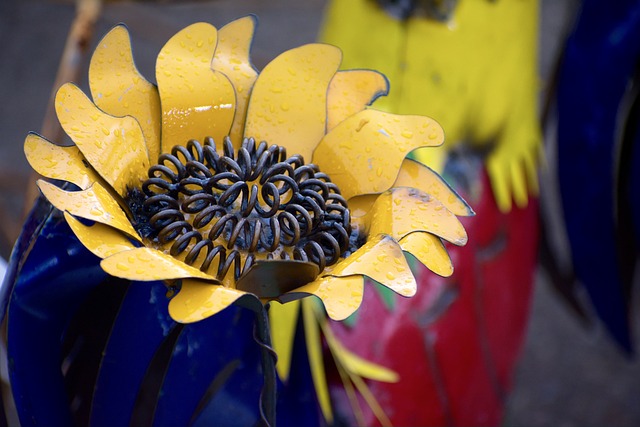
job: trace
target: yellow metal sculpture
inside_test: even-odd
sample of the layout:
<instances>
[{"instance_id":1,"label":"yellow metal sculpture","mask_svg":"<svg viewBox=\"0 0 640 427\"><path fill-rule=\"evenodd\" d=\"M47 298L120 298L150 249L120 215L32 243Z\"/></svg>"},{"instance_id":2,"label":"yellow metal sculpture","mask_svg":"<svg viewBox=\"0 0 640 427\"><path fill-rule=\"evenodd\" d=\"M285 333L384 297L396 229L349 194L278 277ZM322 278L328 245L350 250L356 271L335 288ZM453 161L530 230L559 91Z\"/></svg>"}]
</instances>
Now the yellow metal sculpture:
<instances>
[{"instance_id":1,"label":"yellow metal sculpture","mask_svg":"<svg viewBox=\"0 0 640 427\"><path fill-rule=\"evenodd\" d=\"M373 0L334 1L329 3L321 36L322 40L340 47L346 56L342 66L347 68L366 67L382 71L393 83L392 92L375 106L387 111L428 115L440 123L446 131L448 145L434 150L419 150L415 157L441 172L446 153L459 144L465 143L487 153L487 168L498 205L502 211L510 210L513 198L517 206L527 206L528 191L537 192L537 166L541 152L541 137L536 110L538 87L536 61L538 0L509 1L467 0L459 1L452 18L444 22L415 15L402 20L391 16Z\"/></svg>"}]
</instances>

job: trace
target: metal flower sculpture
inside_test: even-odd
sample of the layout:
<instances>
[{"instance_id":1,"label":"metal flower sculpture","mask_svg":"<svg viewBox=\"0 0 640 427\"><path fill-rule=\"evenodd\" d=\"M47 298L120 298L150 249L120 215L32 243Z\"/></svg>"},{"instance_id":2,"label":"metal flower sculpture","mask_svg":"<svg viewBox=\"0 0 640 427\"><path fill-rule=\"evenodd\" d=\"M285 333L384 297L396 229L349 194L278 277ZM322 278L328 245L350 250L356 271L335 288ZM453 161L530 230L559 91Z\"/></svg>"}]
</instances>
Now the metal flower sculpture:
<instances>
[{"instance_id":1,"label":"metal flower sculpture","mask_svg":"<svg viewBox=\"0 0 640 427\"><path fill-rule=\"evenodd\" d=\"M258 73L248 59L256 18L247 16L218 29L207 23L192 24L172 37L159 52L156 65L157 87L141 76L134 65L127 27L117 25L101 40L90 62L89 79L92 100L72 83L61 86L54 101L59 122L75 145L62 147L32 133L26 138L25 153L34 170L57 183L41 180L37 183L44 197L61 212L80 242L101 260L101 268L111 276L134 281L165 281L170 289L169 313L176 322L190 323L209 318L237 301L264 313L263 305L274 299L284 303L312 295L320 297L330 318L340 321L353 313L362 301L365 277L372 279L405 297L416 293L416 282L405 256L408 252L437 274L448 275L454 270L441 238L459 246L467 243L466 231L456 216L474 214L468 205L430 168L404 157L416 148L443 144L442 128L428 117L390 114L367 108L378 97L388 92L388 82L382 74L368 70L338 71L342 55L338 48L323 44L310 44L284 52ZM263 326L262 340L268 343L268 324Z\"/></svg>"},{"instance_id":2,"label":"metal flower sculpture","mask_svg":"<svg viewBox=\"0 0 640 427\"><path fill-rule=\"evenodd\" d=\"M47 181L37 182L44 196L62 212L81 243L102 259L101 267L111 275L132 280L183 280L178 293L170 302L170 315L179 322L193 322L211 316L249 292L264 299L292 300L305 293L321 297L330 317L341 320L355 311L360 303L365 275L408 297L416 292L416 284L402 251L408 251L438 272L445 273L452 268L440 238L462 246L468 238L456 215L468 215L471 209L430 169L403 157L417 147L441 145L444 135L438 124L426 117L393 115L365 107L388 88L381 74L366 70L338 72L341 56L339 48L315 43L287 51L270 63L258 76L247 59L255 21L249 17L232 22L218 32L210 24L198 23L180 31L165 45L158 56L156 74L158 88L143 79L134 66L126 27L117 26L101 41L90 63L90 83L93 102L71 83L60 88L55 101L59 121L76 146L59 147L32 133L26 140L25 151L32 166L44 176L74 183L80 191L66 191ZM356 209L348 207L347 200L354 198ZM95 222L86 226L76 217Z\"/></svg>"}]
</instances>

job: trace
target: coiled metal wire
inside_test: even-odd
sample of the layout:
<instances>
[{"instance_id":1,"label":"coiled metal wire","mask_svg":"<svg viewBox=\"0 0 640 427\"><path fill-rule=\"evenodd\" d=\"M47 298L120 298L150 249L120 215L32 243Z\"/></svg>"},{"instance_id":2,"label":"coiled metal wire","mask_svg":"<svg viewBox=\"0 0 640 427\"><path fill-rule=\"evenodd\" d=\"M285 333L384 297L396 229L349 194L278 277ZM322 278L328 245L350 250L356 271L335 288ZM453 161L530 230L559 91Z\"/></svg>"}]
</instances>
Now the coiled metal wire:
<instances>
[{"instance_id":1,"label":"coiled metal wire","mask_svg":"<svg viewBox=\"0 0 640 427\"><path fill-rule=\"evenodd\" d=\"M236 280L253 264L258 254L266 254L267 259L292 259L313 262L322 270L328 265L334 264L348 248L351 231L349 209L336 184L314 164L305 164L300 154L288 157L285 148L245 138L240 149L236 153L228 137L224 139L220 155L212 138L206 137L203 145L192 139L184 146L176 146L168 153L161 154L157 163L148 170L149 179L142 184L142 199L129 204L140 229L145 228L147 237L162 245L170 244L171 256L184 255L184 261L192 266L200 259L199 269L214 275L221 280L231 271ZM208 271L217 259L217 272Z\"/></svg>"}]
</instances>

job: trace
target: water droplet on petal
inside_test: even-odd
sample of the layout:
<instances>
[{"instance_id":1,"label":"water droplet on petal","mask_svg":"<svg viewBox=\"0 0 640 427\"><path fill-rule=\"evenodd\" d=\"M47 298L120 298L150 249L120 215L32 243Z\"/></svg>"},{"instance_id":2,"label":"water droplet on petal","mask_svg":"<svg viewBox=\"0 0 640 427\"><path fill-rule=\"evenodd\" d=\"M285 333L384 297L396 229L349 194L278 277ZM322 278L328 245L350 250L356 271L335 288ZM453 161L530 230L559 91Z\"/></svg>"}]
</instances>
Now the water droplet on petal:
<instances>
[{"instance_id":1,"label":"water droplet on petal","mask_svg":"<svg viewBox=\"0 0 640 427\"><path fill-rule=\"evenodd\" d=\"M130 269L128 265L121 263L117 263L116 266L117 269L123 271L128 271Z\"/></svg>"}]
</instances>

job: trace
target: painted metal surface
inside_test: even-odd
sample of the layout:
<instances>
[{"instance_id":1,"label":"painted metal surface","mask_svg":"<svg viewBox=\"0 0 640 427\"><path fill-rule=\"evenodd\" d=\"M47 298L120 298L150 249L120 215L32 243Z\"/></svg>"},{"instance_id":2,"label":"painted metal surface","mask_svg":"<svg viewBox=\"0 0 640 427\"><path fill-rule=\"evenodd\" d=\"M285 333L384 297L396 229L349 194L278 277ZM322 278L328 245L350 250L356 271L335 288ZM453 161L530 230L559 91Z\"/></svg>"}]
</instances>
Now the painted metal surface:
<instances>
[{"instance_id":1,"label":"painted metal surface","mask_svg":"<svg viewBox=\"0 0 640 427\"><path fill-rule=\"evenodd\" d=\"M637 103L634 111L629 98L637 86L637 66L640 55L640 3L636 1L609 2L585 0L577 24L567 42L560 72L557 93L558 119L558 175L566 227L569 239L573 264L576 275L583 284L597 313L614 339L627 351L631 350L629 315L630 290L639 240L633 238L638 229L638 213L631 206L637 206L638 192L629 192L638 188L637 165L632 159L637 158L637 143L633 136L637 129ZM636 86L630 86L635 74ZM635 224L626 215L634 216Z\"/></svg>"},{"instance_id":2,"label":"painted metal surface","mask_svg":"<svg viewBox=\"0 0 640 427\"><path fill-rule=\"evenodd\" d=\"M391 17L373 1L357 0L349 2L330 1L321 38L344 49L344 66L381 69L391 81L390 94L375 106L394 113L418 112L433 117L445 130L446 143L437 149L419 149L411 155L444 175L450 185L466 199L477 216L461 219L471 242L463 248L444 243L452 262L451 269L444 258L435 264L444 277L433 275L416 262L418 292L412 299L403 299L367 282L360 311L343 323L330 322L337 339L354 353L398 373L397 383L366 381L388 418L381 417L362 392L354 402L339 371L334 373L331 389L339 417L358 425L498 425L526 327L536 262L537 222L537 167L542 139L536 114L537 80L536 74L537 0L515 2L475 0L460 2L448 21L440 22L417 14ZM434 190L428 177L428 171L407 163L400 182L422 182L420 189ZM457 214L471 208L453 198L449 209ZM356 201L358 213L374 202L368 197ZM425 244L423 258L433 256Z\"/></svg>"},{"instance_id":3,"label":"painted metal surface","mask_svg":"<svg viewBox=\"0 0 640 427\"><path fill-rule=\"evenodd\" d=\"M505 399L512 385L514 367L522 345L528 317L536 258L536 241L538 233L536 199L531 199L527 208L514 208L508 213L501 213L497 207L485 171L480 171L475 178L480 185L475 194L461 193L473 206L477 216L462 219L471 240L466 247L446 246L455 267L451 277L439 277L416 263L418 290L413 298L408 299L381 292L378 284L366 283L362 306L350 324L330 322L331 329L344 346L365 359L392 370L398 374L400 380L392 383L368 381L369 386L393 425L499 425ZM341 381L334 376L331 391L339 413L352 424L380 425L379 418L360 400L362 419L353 418L355 412L350 406Z\"/></svg>"},{"instance_id":4,"label":"painted metal surface","mask_svg":"<svg viewBox=\"0 0 640 427\"><path fill-rule=\"evenodd\" d=\"M99 426L120 425L208 425L212 422L228 425L253 425L259 420L258 403L263 380L259 359L259 347L252 337L254 314L248 310L232 306L206 321L184 326L172 320L167 310L167 287L161 282L132 282L107 276L99 265L100 259L89 252L74 236L59 211L41 199L30 217L12 257L1 300L9 329L7 345L10 375L15 402L22 426L88 424ZM281 393L277 404L282 416L280 425L318 425L320 418L304 346L298 346L293 353L291 379L278 385Z\"/></svg>"},{"instance_id":5,"label":"painted metal surface","mask_svg":"<svg viewBox=\"0 0 640 427\"><path fill-rule=\"evenodd\" d=\"M386 91L386 82L378 73L361 71L356 73L368 79L363 89L357 79L338 77L333 90L354 91L357 96L341 98L332 121L352 111L356 112L327 131L327 95L340 63L340 50L330 45L310 44L284 53L267 66L256 80L249 101L245 134L270 141L313 160L342 186L344 198L372 193L383 194L367 205L371 213L353 221L362 240L360 247L320 273L296 274L309 265L303 261L260 260L246 272L247 279L266 274L273 283L286 269L296 290L266 295L241 291L243 277L225 282L174 257L136 231L125 200L144 178L150 160L144 137L153 138L153 127L142 127L133 116L117 117L102 111L73 84L64 85L58 93L56 104L59 119L82 153L68 167L90 164L108 184L98 180L79 191L68 191L45 181L38 182L42 192L59 210L52 210L56 229L37 231L33 248L20 248L21 257L35 264L16 264L17 281L10 297L9 318L24 316L25 325L34 320L19 310L20 293L34 285L34 294L46 306L47 280L28 281L32 271L48 274L51 262L72 276L64 286L88 286L69 312L55 312L59 323L51 322L46 343L52 347L55 336L63 338L62 357L47 364L51 392L63 397L62 382L73 405L57 411L81 424L109 424L113 400L131 410L123 415L134 425L195 424L202 415L245 426L249 419L224 415L222 407L250 405L254 411L239 411L254 420L259 409L274 410L260 400L257 386L264 374L265 388L273 390L275 378L268 377L264 349L268 347L268 329L257 327L266 337L252 338L238 306L249 299L261 314L268 299L295 300L311 294L321 298L331 319L344 319L356 310L362 300L365 275L403 296L414 296L417 284L405 253L417 248L411 234L429 233L463 246L467 240L466 232L448 205L466 215L473 213L463 200L437 180L428 183L448 198L444 204L419 190L401 187L384 192L398 182L405 185L417 182L409 165L399 182L397 176L406 155L418 147L441 145L444 131L428 117L391 114L365 108L370 101ZM226 43L211 24L194 24L175 35L160 51L156 70L162 115L151 119L162 123L161 150L166 153L168 145L185 144L187 138L203 138L203 132L228 133L236 107L233 81L211 67L228 56L250 67L244 48L234 57L233 44L246 42L253 34L252 19L243 19L227 29L226 49L216 61L216 45ZM322 333L340 371L365 398L378 419L387 419L363 380L367 378L390 382L394 372L360 357L341 345L326 326L326 315L308 299L301 304L302 316L284 318L297 323L275 341L294 341L300 321L305 341L290 346L283 395L293 383L306 404L320 410L326 422L333 421L324 368L330 361L323 352ZM128 78L150 89L138 80L129 49L109 52L129 43L125 28L119 25L102 42L93 64L120 57ZM45 397L20 387L32 387L33 377L14 370L15 381L22 418L30 417L32 404ZM55 250L72 246L89 258L70 256L62 262L53 247L44 245L42 255L34 251L38 242L52 243L55 232L64 240ZM154 109L153 89L139 100L151 102L147 107L105 103L105 107L141 117ZM140 338L142 349L132 366L119 367L127 355L121 346L132 345L149 328L148 342ZM13 331L9 357L32 344ZM111 379L127 376L133 393L113 398L119 387ZM125 324L135 325L136 301L146 326L139 331L127 332ZM437 269L448 273L447 252L439 247ZM39 145L27 143L30 160L47 172L35 153ZM84 279L84 270L99 266L102 280ZM183 278L181 287L165 290L159 280L170 281ZM24 369L39 360L36 355L20 364ZM284 408L299 402L294 398L278 403ZM308 360L296 360L302 344ZM133 373L109 372L111 368L137 371ZM64 160L68 153L49 147ZM297 379L290 374L298 369L306 371ZM419 260L427 257L423 250L416 255ZM75 216L98 224L84 224ZM95 70L93 79L104 78ZM114 91L128 90L115 84ZM228 348L218 354L220 344Z\"/></svg>"},{"instance_id":6,"label":"painted metal surface","mask_svg":"<svg viewBox=\"0 0 640 427\"><path fill-rule=\"evenodd\" d=\"M404 16L400 19L389 15L376 1L366 0L340 1L328 1L320 40L339 46L344 52L343 67L348 68L371 68L383 72L391 83L389 95L376 102L376 108L403 114L423 114L433 118L445 129L447 144L439 149L419 150L415 157L438 171L442 170L449 149L458 144L471 145L487 152L487 168L498 204L502 211L509 211L514 201L517 206L526 206L529 191L534 195L537 190L537 165L541 152L541 138L536 107L539 84L536 72L538 15L538 0L509 1L467 0L458 3L449 21L443 22L420 15Z\"/></svg>"}]
</instances>

